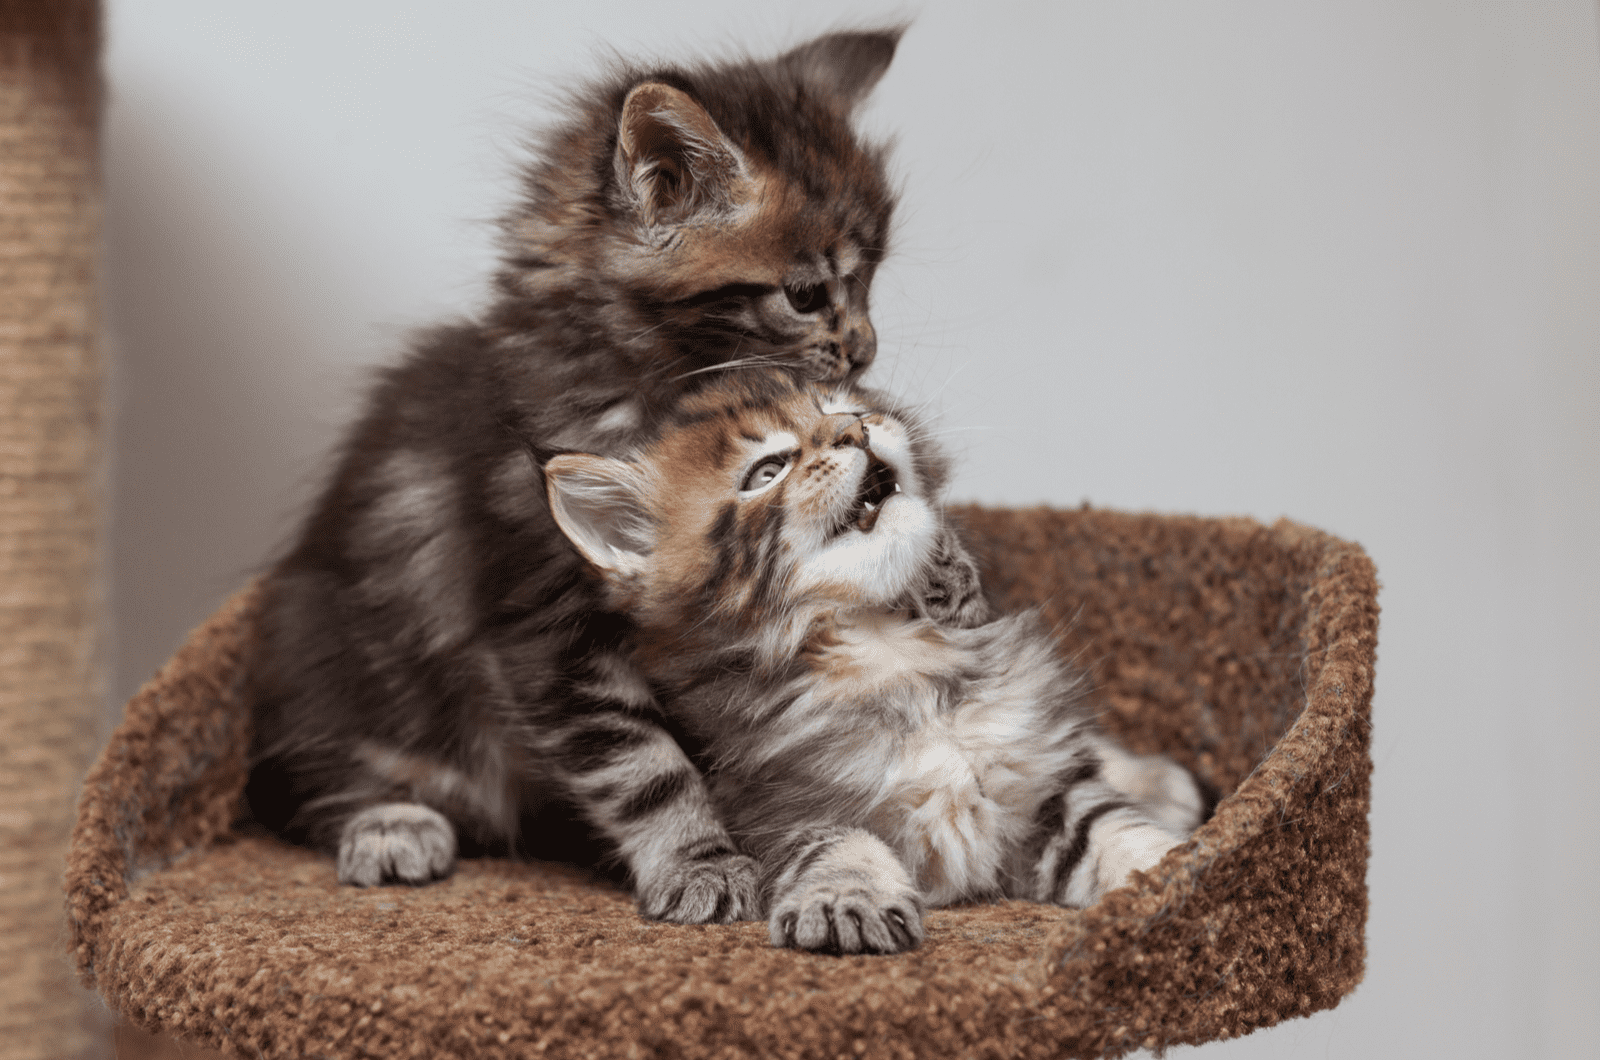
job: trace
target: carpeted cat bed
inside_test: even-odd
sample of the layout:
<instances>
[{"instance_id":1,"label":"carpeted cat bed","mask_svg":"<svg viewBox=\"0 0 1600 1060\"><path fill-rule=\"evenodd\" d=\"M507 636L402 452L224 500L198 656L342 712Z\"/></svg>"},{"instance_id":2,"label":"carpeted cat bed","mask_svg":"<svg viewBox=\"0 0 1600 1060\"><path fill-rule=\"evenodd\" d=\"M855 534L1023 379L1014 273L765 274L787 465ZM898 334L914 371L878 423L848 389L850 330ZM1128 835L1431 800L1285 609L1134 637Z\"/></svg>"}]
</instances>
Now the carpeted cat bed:
<instances>
[{"instance_id":1,"label":"carpeted cat bed","mask_svg":"<svg viewBox=\"0 0 1600 1060\"><path fill-rule=\"evenodd\" d=\"M1108 727L1138 751L1162 749L1194 767L1225 795L1213 819L1151 872L1083 912L1015 902L934 910L922 948L898 957L838 958L771 949L764 923L689 928L641 921L627 895L563 866L468 860L449 881L428 888L339 888L331 859L231 830L245 776L248 712L239 689L250 662L257 591L243 590L140 692L85 785L66 881L79 970L114 1009L142 1027L244 1056L607 1057L1089 1057L1229 1037L1334 1005L1360 981L1364 963L1370 710L1377 618L1375 569L1359 547L1298 525L1099 512L960 510L997 602L1007 610L1040 603L1060 628L1065 649L1093 672Z\"/></svg>"}]
</instances>

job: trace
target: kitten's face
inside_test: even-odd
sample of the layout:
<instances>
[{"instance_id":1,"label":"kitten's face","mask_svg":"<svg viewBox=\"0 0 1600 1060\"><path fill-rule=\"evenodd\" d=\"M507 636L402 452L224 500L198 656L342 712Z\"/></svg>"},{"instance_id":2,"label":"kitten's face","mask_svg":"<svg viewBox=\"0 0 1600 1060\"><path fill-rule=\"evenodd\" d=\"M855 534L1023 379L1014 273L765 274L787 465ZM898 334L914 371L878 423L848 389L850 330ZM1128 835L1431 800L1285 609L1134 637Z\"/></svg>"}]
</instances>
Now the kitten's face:
<instances>
[{"instance_id":1,"label":"kitten's face","mask_svg":"<svg viewBox=\"0 0 1600 1060\"><path fill-rule=\"evenodd\" d=\"M633 141L623 137L618 166L641 205L634 214L625 209L607 264L634 286L649 291L666 326L681 334L705 364L782 362L817 380L844 379L864 369L875 357L876 335L869 318L868 293L887 238L887 200L860 193L881 177L864 159L814 159L812 178L837 193L821 197L774 165L724 138L717 143L724 164L713 173L721 184L708 189L706 177L626 153ZM722 135L703 111L697 114L708 138ZM673 102L683 111L699 108L681 92Z\"/></svg>"},{"instance_id":2,"label":"kitten's face","mask_svg":"<svg viewBox=\"0 0 1600 1060\"><path fill-rule=\"evenodd\" d=\"M750 205L726 225L691 231L661 250L649 271L666 300L660 311L662 319L686 337L705 368L719 363L788 365L819 381L845 380L864 370L874 360L878 340L869 313L869 289L880 255L866 240L875 226L851 215L847 203L834 213L811 212L774 177L764 190L752 193Z\"/></svg>"},{"instance_id":3,"label":"kitten's face","mask_svg":"<svg viewBox=\"0 0 1600 1060\"><path fill-rule=\"evenodd\" d=\"M825 36L774 61L630 75L550 148L552 162L531 176L531 202L508 223L507 286L544 300L578 294L610 300L614 308L604 319L610 343L649 341L687 373L725 363L777 365L822 382L852 378L873 361L878 341L867 309L870 284L885 252L893 203L880 151L858 142L850 126L850 113L886 69L898 35L891 33Z\"/></svg>"},{"instance_id":4,"label":"kitten's face","mask_svg":"<svg viewBox=\"0 0 1600 1060\"><path fill-rule=\"evenodd\" d=\"M851 607L888 605L907 590L929 561L939 528L930 493L939 473L938 455L921 450L914 425L856 389L797 385L775 372L730 377L690 399L660 441L635 462L572 454L554 458L546 467L552 509L563 531L605 575L629 610L647 624L665 625L710 616L757 622L803 603Z\"/></svg>"}]
</instances>

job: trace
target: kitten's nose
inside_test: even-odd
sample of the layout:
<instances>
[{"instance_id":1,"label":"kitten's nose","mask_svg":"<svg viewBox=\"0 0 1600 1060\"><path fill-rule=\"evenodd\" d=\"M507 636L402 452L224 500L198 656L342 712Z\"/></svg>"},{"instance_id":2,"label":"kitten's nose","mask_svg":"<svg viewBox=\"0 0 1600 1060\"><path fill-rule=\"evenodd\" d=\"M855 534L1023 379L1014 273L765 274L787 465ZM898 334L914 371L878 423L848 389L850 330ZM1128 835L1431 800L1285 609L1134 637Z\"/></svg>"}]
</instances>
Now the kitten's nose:
<instances>
[{"instance_id":1,"label":"kitten's nose","mask_svg":"<svg viewBox=\"0 0 1600 1060\"><path fill-rule=\"evenodd\" d=\"M876 333L870 321L864 320L850 327L843 340L842 347L851 373L858 373L871 364L875 357L876 347Z\"/></svg>"},{"instance_id":2,"label":"kitten's nose","mask_svg":"<svg viewBox=\"0 0 1600 1060\"><path fill-rule=\"evenodd\" d=\"M867 436L865 424L859 416L849 414L847 420L845 415L838 418L844 421L837 432L832 443L834 448L853 447L863 449L867 449Z\"/></svg>"}]
</instances>

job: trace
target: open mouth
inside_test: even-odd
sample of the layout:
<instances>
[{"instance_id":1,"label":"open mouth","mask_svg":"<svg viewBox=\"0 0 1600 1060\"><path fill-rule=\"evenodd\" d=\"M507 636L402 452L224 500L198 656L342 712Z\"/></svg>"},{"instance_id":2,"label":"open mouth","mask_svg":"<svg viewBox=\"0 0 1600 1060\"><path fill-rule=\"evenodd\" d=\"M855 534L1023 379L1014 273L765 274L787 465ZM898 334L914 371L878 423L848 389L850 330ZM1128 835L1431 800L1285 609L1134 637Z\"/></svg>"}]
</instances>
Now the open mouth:
<instances>
[{"instance_id":1,"label":"open mouth","mask_svg":"<svg viewBox=\"0 0 1600 1060\"><path fill-rule=\"evenodd\" d=\"M841 529L854 528L866 534L872 531L888 498L900 491L894 469L867 449L868 466L853 506Z\"/></svg>"}]
</instances>

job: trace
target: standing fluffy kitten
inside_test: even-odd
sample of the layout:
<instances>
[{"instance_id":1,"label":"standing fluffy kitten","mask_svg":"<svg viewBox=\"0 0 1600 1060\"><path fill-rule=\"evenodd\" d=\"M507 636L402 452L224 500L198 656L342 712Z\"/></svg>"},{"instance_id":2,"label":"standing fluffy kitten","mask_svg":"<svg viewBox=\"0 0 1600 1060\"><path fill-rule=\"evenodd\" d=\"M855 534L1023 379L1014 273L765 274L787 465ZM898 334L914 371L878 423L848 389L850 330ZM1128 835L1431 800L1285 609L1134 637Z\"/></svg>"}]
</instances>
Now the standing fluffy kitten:
<instances>
[{"instance_id":1,"label":"standing fluffy kitten","mask_svg":"<svg viewBox=\"0 0 1600 1060\"><path fill-rule=\"evenodd\" d=\"M897 952L921 940L923 905L1001 895L1082 907L1162 859L1204 816L1204 800L1189 773L1163 757L1132 757L1097 732L1079 677L1057 657L1054 639L1030 613L967 629L943 627L897 605L936 559L941 529L935 499L945 467L913 420L859 388L807 386L776 372L729 377L689 398L659 440L630 460L566 453L546 463L552 510L563 531L606 578L614 604L638 625L630 656L699 750L716 810L738 845L761 864L761 896L774 944L840 952ZM676 827L671 813L656 814L657 828ZM600 770L593 783L615 783L617 776Z\"/></svg>"},{"instance_id":2,"label":"standing fluffy kitten","mask_svg":"<svg viewBox=\"0 0 1600 1060\"><path fill-rule=\"evenodd\" d=\"M719 368L773 364L810 379L851 379L874 359L867 291L886 247L892 203L880 149L857 140L849 116L889 65L898 32L827 35L768 62L618 70L580 94L526 176L524 202L507 218L494 300L479 318L435 329L379 381L298 541L268 575L249 799L255 819L289 837L335 853L345 883L425 882L449 872L459 847L563 856L574 822L588 827L628 871L646 914L685 921L728 920L755 911L755 864L733 850L700 779L616 648L627 624L604 610L594 581L549 519L539 462L558 451L619 452L652 437L667 410ZM913 593L930 613L958 625L984 616L971 562L951 538L949 561ZM590 782L597 768L625 756L654 765L603 790ZM648 826L662 806L675 815L670 834Z\"/></svg>"}]
</instances>

